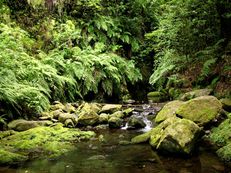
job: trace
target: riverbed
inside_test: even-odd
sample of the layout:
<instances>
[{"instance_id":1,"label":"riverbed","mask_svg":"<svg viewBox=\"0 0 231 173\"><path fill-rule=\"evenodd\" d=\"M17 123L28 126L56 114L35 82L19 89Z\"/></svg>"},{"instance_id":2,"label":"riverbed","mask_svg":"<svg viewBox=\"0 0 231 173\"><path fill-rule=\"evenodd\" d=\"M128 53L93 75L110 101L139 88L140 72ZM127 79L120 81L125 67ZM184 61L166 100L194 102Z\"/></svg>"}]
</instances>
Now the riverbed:
<instances>
[{"instance_id":1,"label":"riverbed","mask_svg":"<svg viewBox=\"0 0 231 173\"><path fill-rule=\"evenodd\" d=\"M160 108L147 105L135 106L134 116L142 117L147 125L144 129L126 129L126 123L122 129L110 129L105 127L91 129L96 132L97 138L85 142L77 143L75 150L69 152L58 158L52 159L37 159L14 166L0 167L0 173L216 173L229 172L228 168L220 161L216 155L207 148L199 147L198 151L189 157L164 155L155 151L147 144L127 145L126 141L129 141L132 137L145 132L151 129L152 125L150 122L150 116L154 116L159 109Z\"/></svg>"}]
</instances>

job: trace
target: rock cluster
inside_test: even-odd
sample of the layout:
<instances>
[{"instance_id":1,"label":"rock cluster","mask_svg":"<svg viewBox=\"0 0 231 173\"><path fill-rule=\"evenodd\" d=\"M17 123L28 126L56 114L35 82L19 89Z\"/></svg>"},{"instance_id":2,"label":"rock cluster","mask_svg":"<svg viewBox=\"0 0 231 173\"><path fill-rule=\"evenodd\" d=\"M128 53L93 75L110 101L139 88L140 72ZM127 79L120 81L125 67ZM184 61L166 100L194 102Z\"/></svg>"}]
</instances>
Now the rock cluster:
<instances>
[{"instance_id":1,"label":"rock cluster","mask_svg":"<svg viewBox=\"0 0 231 173\"><path fill-rule=\"evenodd\" d=\"M131 116L134 109L132 108L122 108L122 105L118 104L109 104L87 103L83 103L79 106L73 105L69 103L65 105L62 104L58 102L55 102L57 103L51 106L51 110L49 112L45 112L41 114L40 120L49 120L55 122L59 122L63 124L67 127L79 127L96 126L102 124L108 124L110 128L120 128L126 123L125 119L126 119L130 116ZM136 124L133 125L136 127Z\"/></svg>"},{"instance_id":2,"label":"rock cluster","mask_svg":"<svg viewBox=\"0 0 231 173\"><path fill-rule=\"evenodd\" d=\"M185 102L181 101L174 101L167 103L157 115L153 122L158 123L158 125L148 132L144 134L134 137L130 142L135 143L149 142L152 147L159 150L170 153L178 153L189 154L193 151L198 140L200 136L200 133L204 126L213 121L217 119L220 115L222 109L222 105L218 99L212 96L202 96L190 100Z\"/></svg>"}]
</instances>

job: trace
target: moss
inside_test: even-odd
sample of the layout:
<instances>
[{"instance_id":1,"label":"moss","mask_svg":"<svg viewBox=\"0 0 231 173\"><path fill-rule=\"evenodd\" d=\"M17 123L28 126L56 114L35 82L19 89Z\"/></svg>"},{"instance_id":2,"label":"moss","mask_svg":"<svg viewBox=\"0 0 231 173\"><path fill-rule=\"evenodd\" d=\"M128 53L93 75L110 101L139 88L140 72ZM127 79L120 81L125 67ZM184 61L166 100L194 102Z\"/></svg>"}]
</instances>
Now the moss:
<instances>
[{"instance_id":1,"label":"moss","mask_svg":"<svg viewBox=\"0 0 231 173\"><path fill-rule=\"evenodd\" d=\"M95 111L91 110L87 111L89 112L85 111L82 111L79 115L78 121L78 125L85 126L92 125L90 126L95 125L99 123L99 116Z\"/></svg>"},{"instance_id":2,"label":"moss","mask_svg":"<svg viewBox=\"0 0 231 173\"><path fill-rule=\"evenodd\" d=\"M115 116L111 117L108 121L110 129L111 128L120 128L122 126L123 120L121 118Z\"/></svg>"},{"instance_id":3,"label":"moss","mask_svg":"<svg viewBox=\"0 0 231 173\"><path fill-rule=\"evenodd\" d=\"M118 111L109 116L112 117L114 117L123 118L121 119L125 118L125 114L121 111Z\"/></svg>"},{"instance_id":4,"label":"moss","mask_svg":"<svg viewBox=\"0 0 231 173\"><path fill-rule=\"evenodd\" d=\"M157 149L166 150L170 152L176 152L181 153L190 154L194 147L194 145L197 140L199 136L199 133L201 130L198 125L191 121L186 119L177 119L175 122L164 129L163 133L160 138L159 145L158 143Z\"/></svg>"},{"instance_id":5,"label":"moss","mask_svg":"<svg viewBox=\"0 0 231 173\"><path fill-rule=\"evenodd\" d=\"M42 155L45 157L51 157L58 156L70 150L74 147L73 142L76 141L84 140L92 138L95 134L94 132L88 131L84 132L77 129L72 129L64 128L59 124L53 127L37 127L23 132L19 132L12 135L4 138L0 140L0 147L6 152L11 152L15 154L25 153L22 155L25 156L25 157L31 153L35 153L40 156Z\"/></svg>"},{"instance_id":6,"label":"moss","mask_svg":"<svg viewBox=\"0 0 231 173\"><path fill-rule=\"evenodd\" d=\"M205 125L205 124L210 122L219 116L221 111L222 107L221 103L215 97L211 96L202 96L188 101L179 108L176 112L177 115L179 116L193 121L200 125Z\"/></svg>"},{"instance_id":7,"label":"moss","mask_svg":"<svg viewBox=\"0 0 231 173\"><path fill-rule=\"evenodd\" d=\"M146 95L149 97L161 97L163 94L162 93L158 91L153 91L155 92L150 92Z\"/></svg>"},{"instance_id":8,"label":"moss","mask_svg":"<svg viewBox=\"0 0 231 173\"><path fill-rule=\"evenodd\" d=\"M220 158L224 161L226 162L230 162L231 160L231 143L217 150L217 152L216 152L219 158Z\"/></svg>"},{"instance_id":9,"label":"moss","mask_svg":"<svg viewBox=\"0 0 231 173\"><path fill-rule=\"evenodd\" d=\"M224 109L227 111L231 112L231 99L225 98L220 100Z\"/></svg>"},{"instance_id":10,"label":"moss","mask_svg":"<svg viewBox=\"0 0 231 173\"><path fill-rule=\"evenodd\" d=\"M231 128L231 118L227 119L223 122L217 127L213 128L210 135L209 134L209 138L212 142L212 143L216 144L219 148L217 151L218 156L224 161L226 161L230 162L231 160L231 132L230 134Z\"/></svg>"},{"instance_id":11,"label":"moss","mask_svg":"<svg viewBox=\"0 0 231 173\"><path fill-rule=\"evenodd\" d=\"M134 110L134 108L128 108L124 110L123 111L123 115L124 113L125 117L127 117L131 115L132 115L132 113Z\"/></svg>"},{"instance_id":12,"label":"moss","mask_svg":"<svg viewBox=\"0 0 231 173\"><path fill-rule=\"evenodd\" d=\"M212 141L214 143L221 146L227 145L230 141L231 143L230 137L231 139L231 132L230 134L231 128L231 119L226 119L225 121L221 123L218 127L212 129L212 131L209 137Z\"/></svg>"},{"instance_id":13,"label":"moss","mask_svg":"<svg viewBox=\"0 0 231 173\"><path fill-rule=\"evenodd\" d=\"M9 129L12 129L16 131L23 131L33 128L40 126L48 126L52 124L52 122L47 120L43 121L29 121L22 119L17 119L19 120L15 120L9 123L8 126Z\"/></svg>"},{"instance_id":14,"label":"moss","mask_svg":"<svg viewBox=\"0 0 231 173\"><path fill-rule=\"evenodd\" d=\"M122 106L123 105L113 104L107 104L103 106L100 112L101 113L107 113L111 114L120 110L121 110Z\"/></svg>"},{"instance_id":15,"label":"moss","mask_svg":"<svg viewBox=\"0 0 231 173\"><path fill-rule=\"evenodd\" d=\"M180 106L184 104L184 102L176 100L177 101L173 101L166 104L157 115L154 121L157 123L159 123L167 119L168 118L176 116L175 111L176 113L176 111Z\"/></svg>"},{"instance_id":16,"label":"moss","mask_svg":"<svg viewBox=\"0 0 231 173\"><path fill-rule=\"evenodd\" d=\"M156 103L157 103L161 102L161 98L159 97L148 97L149 102Z\"/></svg>"},{"instance_id":17,"label":"moss","mask_svg":"<svg viewBox=\"0 0 231 173\"><path fill-rule=\"evenodd\" d=\"M197 97L206 96L210 95L212 91L211 89L199 89L197 90L191 91L184 94L181 98L181 100L186 101Z\"/></svg>"},{"instance_id":18,"label":"moss","mask_svg":"<svg viewBox=\"0 0 231 173\"><path fill-rule=\"evenodd\" d=\"M135 137L131 139L131 143L133 144L144 143L149 141L151 135L151 131L147 132L143 134L136 136Z\"/></svg>"},{"instance_id":19,"label":"moss","mask_svg":"<svg viewBox=\"0 0 231 173\"><path fill-rule=\"evenodd\" d=\"M1 165L10 164L16 163L18 162L22 162L28 159L27 156L24 156L20 154L9 152L11 151L5 151L7 150L0 149L0 163Z\"/></svg>"},{"instance_id":20,"label":"moss","mask_svg":"<svg viewBox=\"0 0 231 173\"><path fill-rule=\"evenodd\" d=\"M10 136L16 133L18 133L12 130L7 130L9 131L0 131L0 140L3 138Z\"/></svg>"}]
</instances>

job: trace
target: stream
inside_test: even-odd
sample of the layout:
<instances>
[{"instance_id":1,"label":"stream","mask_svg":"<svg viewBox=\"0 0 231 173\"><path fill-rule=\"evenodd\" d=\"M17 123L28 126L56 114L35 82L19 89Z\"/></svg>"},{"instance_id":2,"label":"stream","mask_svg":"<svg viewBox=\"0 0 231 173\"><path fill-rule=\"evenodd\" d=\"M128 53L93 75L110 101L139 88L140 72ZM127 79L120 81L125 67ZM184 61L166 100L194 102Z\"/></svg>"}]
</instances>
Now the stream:
<instances>
[{"instance_id":1,"label":"stream","mask_svg":"<svg viewBox=\"0 0 231 173\"><path fill-rule=\"evenodd\" d=\"M121 141L129 141L132 137L150 130L152 128L152 124L149 119L159 110L161 106L140 105L135 107L135 111L133 112L133 116L142 117L146 124L146 128L135 130L127 130L127 123L122 129L107 129L109 128L94 129L97 135L102 137L100 141L96 139L76 144L76 149L56 159L40 159L31 161L12 167L0 167L0 173L216 173L229 172L222 162L220 162L216 155L208 150L200 147L199 151L191 157L185 158L174 156L170 156L162 155L151 149L150 145L146 144L130 145L120 145Z\"/></svg>"}]
</instances>

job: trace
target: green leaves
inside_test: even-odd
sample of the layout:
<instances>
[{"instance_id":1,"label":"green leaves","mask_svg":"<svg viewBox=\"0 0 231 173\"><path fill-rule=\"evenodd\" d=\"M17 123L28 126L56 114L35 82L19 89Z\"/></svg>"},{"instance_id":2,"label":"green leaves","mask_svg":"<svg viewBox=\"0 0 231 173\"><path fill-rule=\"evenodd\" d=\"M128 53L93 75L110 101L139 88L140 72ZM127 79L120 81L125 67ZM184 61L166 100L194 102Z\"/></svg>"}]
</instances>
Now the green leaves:
<instances>
[{"instance_id":1,"label":"green leaves","mask_svg":"<svg viewBox=\"0 0 231 173\"><path fill-rule=\"evenodd\" d=\"M49 108L49 103L54 100L67 101L71 102L84 97L86 95L91 92L97 94L101 90L106 95L112 95L115 89L120 90L129 82L133 83L142 78L139 72L135 67L134 62L126 60L113 53L103 53L105 49L105 45L102 43L96 43L93 50L90 46L84 49L75 46L73 47L65 44L76 38L73 33L76 33L75 25L68 21L58 27L65 28L64 33L67 37L60 35L55 41L59 47L46 53L40 50L38 54L32 54L31 50L35 41L31 39L25 31L17 27L11 27L7 25L1 24L0 43L0 77L0 103L4 103L5 107L3 108L12 110L12 114L18 115L16 114L24 115L30 113L39 113Z\"/></svg>"}]
</instances>

